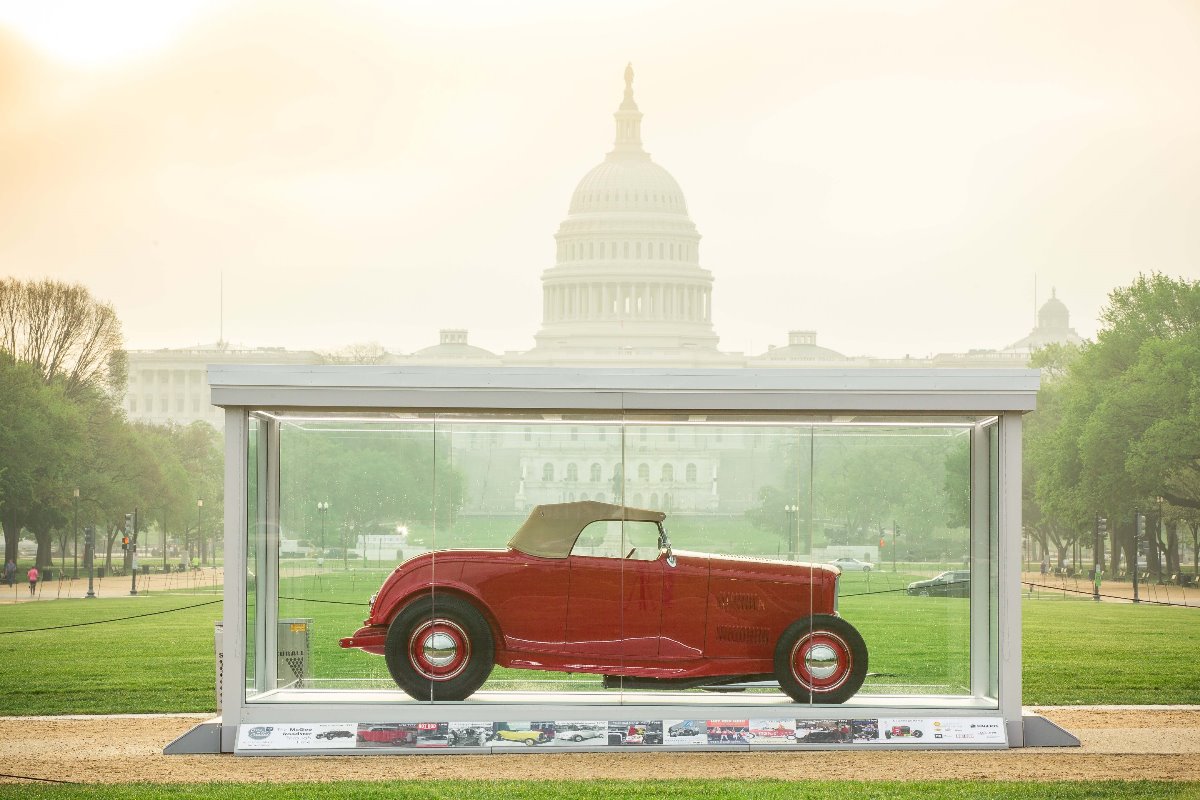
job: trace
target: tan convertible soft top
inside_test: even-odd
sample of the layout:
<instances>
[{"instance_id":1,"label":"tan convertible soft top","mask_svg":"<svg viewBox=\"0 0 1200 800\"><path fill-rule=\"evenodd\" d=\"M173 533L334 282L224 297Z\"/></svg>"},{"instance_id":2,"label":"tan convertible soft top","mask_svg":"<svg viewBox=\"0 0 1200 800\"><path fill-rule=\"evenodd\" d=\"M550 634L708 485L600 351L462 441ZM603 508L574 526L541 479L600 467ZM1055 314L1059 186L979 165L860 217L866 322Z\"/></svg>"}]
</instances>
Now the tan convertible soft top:
<instances>
[{"instance_id":1,"label":"tan convertible soft top","mask_svg":"<svg viewBox=\"0 0 1200 800\"><path fill-rule=\"evenodd\" d=\"M532 556L561 559L568 557L583 528L592 522L600 520L653 522L658 523L666 518L663 512L626 507L594 501L579 501L566 503L542 505L535 507L528 518L508 543L510 548Z\"/></svg>"}]
</instances>

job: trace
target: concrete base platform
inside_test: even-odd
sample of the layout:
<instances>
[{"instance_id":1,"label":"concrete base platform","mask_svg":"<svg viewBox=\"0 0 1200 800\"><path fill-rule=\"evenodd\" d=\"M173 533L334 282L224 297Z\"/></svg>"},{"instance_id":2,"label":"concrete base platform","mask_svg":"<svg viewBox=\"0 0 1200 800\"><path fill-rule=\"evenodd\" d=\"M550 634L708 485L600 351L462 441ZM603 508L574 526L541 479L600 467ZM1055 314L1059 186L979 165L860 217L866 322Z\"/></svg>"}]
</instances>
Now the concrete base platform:
<instances>
[{"instance_id":1,"label":"concrete base platform","mask_svg":"<svg viewBox=\"0 0 1200 800\"><path fill-rule=\"evenodd\" d=\"M1022 714L1023 747L1081 747L1080 739L1073 734L1042 716L1033 714Z\"/></svg>"}]
</instances>

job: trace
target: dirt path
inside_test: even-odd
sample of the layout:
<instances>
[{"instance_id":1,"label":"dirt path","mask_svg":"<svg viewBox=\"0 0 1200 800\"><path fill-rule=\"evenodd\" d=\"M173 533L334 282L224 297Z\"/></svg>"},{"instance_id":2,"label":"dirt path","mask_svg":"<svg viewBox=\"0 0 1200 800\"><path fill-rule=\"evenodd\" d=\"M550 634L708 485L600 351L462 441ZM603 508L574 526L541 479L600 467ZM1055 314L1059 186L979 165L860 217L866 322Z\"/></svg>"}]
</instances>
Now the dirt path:
<instances>
[{"instance_id":1,"label":"dirt path","mask_svg":"<svg viewBox=\"0 0 1200 800\"><path fill-rule=\"evenodd\" d=\"M1084 742L1081 748L959 752L931 751L703 753L569 753L474 756L430 755L245 758L229 756L162 756L162 747L204 717L192 715L113 717L0 718L0 773L88 783L150 782L248 782L429 779L660 779L665 777L869 780L919 779L1058 780L1122 780L1143 779L1200 781L1200 706L1154 710L1121 708L1043 709L1039 712L1075 733Z\"/></svg>"},{"instance_id":2,"label":"dirt path","mask_svg":"<svg viewBox=\"0 0 1200 800\"><path fill-rule=\"evenodd\" d=\"M140 594L182 593L186 594L219 589L223 584L223 567L198 569L184 572L158 573L139 575L136 585ZM84 598L89 587L85 572L83 577L75 579L55 579L39 582L35 596L30 596L27 584L16 584L11 587L0 585L0 604L22 603L56 599ZM97 597L106 598L129 597L132 583L130 575L93 578L93 589Z\"/></svg>"}]
</instances>

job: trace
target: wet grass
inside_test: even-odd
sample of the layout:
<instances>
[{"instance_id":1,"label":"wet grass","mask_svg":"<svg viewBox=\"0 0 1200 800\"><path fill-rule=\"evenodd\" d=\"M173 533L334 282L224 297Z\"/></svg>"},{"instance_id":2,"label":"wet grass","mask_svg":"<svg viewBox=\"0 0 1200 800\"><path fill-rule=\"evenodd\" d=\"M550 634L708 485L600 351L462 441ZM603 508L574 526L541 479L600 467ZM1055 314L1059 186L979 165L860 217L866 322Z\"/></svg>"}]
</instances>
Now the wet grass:
<instances>
[{"instance_id":1,"label":"wet grass","mask_svg":"<svg viewBox=\"0 0 1200 800\"><path fill-rule=\"evenodd\" d=\"M8 690L0 693L0 715L214 711L213 621L221 618L221 604L204 605L212 595L158 595L91 600L47 600L0 607L0 666ZM1200 703L1200 671L1195 670L1195 633L1200 627L1200 609L1060 600L1024 600L1024 703L1028 705ZM966 683L967 600L960 598L907 597L902 588L913 574L876 572L870 576L847 574L843 579L841 613L861 630L871 651L871 670L886 676L868 680L866 691L881 691L906 684L960 686ZM352 573L283 576L280 602L281 618L312 619L312 674L360 684L390 686L383 658L338 647L337 639L356 630L365 615L367 598L377 589L386 571L360 569ZM498 669L492 674L497 687L591 688L596 678ZM558 686L527 682L562 679ZM104 624L83 624L129 617Z\"/></svg>"}]
</instances>

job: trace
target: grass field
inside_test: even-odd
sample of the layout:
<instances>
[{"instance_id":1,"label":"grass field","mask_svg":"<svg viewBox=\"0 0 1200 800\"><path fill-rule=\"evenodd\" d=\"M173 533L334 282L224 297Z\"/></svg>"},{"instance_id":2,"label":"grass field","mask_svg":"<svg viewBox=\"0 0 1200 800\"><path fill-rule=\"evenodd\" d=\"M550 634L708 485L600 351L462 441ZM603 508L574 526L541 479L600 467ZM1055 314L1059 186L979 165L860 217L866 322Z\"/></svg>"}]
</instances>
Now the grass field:
<instances>
[{"instance_id":1,"label":"grass field","mask_svg":"<svg viewBox=\"0 0 1200 800\"><path fill-rule=\"evenodd\" d=\"M159 595L93 600L55 600L0 607L0 664L7 687L21 687L0 693L0 714L206 712L214 709L213 622L221 617L221 605L210 595ZM1029 705L1127 703L1200 703L1200 672L1195 669L1195 632L1200 629L1200 609L1066 600L1024 600L1024 702ZM959 598L917 598L895 590L913 576L877 572L874 576L844 575L842 613L862 631L872 652L870 669L893 677L869 679L863 691L895 690L903 684L966 683L966 601ZM281 595L301 599L281 600L281 615L313 619L313 675L388 686L383 658L337 648L336 639L353 631L363 619L366 599L379 585L383 572L359 570L353 573L295 576L283 579ZM513 688L517 681L563 679L562 688L592 686L596 678L498 669L493 675L496 688ZM104 624L78 624L123 617L135 618Z\"/></svg>"},{"instance_id":2,"label":"grass field","mask_svg":"<svg viewBox=\"0 0 1200 800\"><path fill-rule=\"evenodd\" d=\"M691 800L700 797L716 800L847 800L851 798L877 800L929 800L933 798L1027 798L1031 800L1083 800L1087 798L1114 798L1128 800L1200 798L1200 784L1135 781L1021 783L969 781L903 782L735 781L703 780L656 781L540 781L496 782L482 781L446 781L304 784L136 784L101 786L0 785L0 798L44 798L51 800L104 797L116 800L146 800L150 798L186 798L190 800L235 797L263 800L331 799L348 797L385 800L439 800L452 797L469 797L484 800L528 800L553 797L563 800L607 800L624 797L644 799Z\"/></svg>"}]
</instances>

